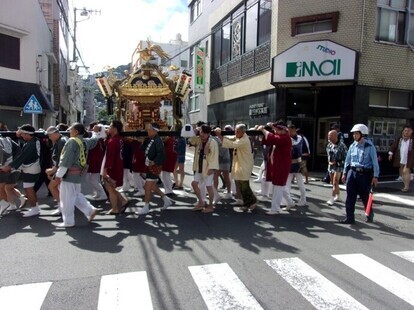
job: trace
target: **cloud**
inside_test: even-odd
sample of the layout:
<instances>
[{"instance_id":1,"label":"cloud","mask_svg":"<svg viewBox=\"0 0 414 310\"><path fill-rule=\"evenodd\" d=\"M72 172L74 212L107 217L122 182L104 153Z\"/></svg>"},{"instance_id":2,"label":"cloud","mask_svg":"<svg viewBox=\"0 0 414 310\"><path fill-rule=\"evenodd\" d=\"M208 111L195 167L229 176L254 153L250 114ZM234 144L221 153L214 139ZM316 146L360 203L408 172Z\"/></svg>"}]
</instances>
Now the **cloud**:
<instances>
[{"instance_id":1,"label":"cloud","mask_svg":"<svg viewBox=\"0 0 414 310\"><path fill-rule=\"evenodd\" d=\"M72 0L74 6L79 9L101 10L101 14L92 14L87 20L78 13L77 18L77 45L86 66L90 67L91 74L101 71L108 65L113 67L130 63L132 53L140 40L145 40L149 37L152 41L166 43L175 38L177 33L181 34L184 41L188 40L188 33L189 15L186 0L175 1L155 0L121 0L113 1L91 0Z\"/></svg>"}]
</instances>

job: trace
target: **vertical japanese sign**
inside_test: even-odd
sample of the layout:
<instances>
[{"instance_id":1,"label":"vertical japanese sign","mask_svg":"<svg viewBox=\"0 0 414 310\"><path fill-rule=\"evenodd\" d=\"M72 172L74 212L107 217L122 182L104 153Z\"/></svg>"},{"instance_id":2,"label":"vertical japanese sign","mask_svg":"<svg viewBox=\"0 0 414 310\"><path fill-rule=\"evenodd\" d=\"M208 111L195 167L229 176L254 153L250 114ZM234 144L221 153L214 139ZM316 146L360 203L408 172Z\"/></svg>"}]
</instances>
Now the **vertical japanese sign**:
<instances>
[{"instance_id":1,"label":"vertical japanese sign","mask_svg":"<svg viewBox=\"0 0 414 310\"><path fill-rule=\"evenodd\" d=\"M200 47L196 47L195 50L195 68L194 91L197 93L204 93L205 89L205 79L204 75L205 67L205 48Z\"/></svg>"}]
</instances>

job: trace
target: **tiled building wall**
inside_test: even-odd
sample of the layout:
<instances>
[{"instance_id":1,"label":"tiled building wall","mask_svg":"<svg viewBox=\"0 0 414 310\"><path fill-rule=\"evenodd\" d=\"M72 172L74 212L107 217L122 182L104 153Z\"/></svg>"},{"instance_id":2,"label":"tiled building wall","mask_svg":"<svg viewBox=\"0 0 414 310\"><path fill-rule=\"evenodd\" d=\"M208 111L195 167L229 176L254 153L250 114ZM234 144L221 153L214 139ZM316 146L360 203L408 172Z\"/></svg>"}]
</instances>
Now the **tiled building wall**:
<instances>
[{"instance_id":1,"label":"tiled building wall","mask_svg":"<svg viewBox=\"0 0 414 310\"><path fill-rule=\"evenodd\" d=\"M414 79L413 75L414 69L414 51L408 47L391 44L375 42L375 37L377 20L376 1L367 1L367 13L365 17L365 25L364 42L361 51L360 64L361 68L360 71L359 84L379 87L409 90L414 90Z\"/></svg>"},{"instance_id":2,"label":"tiled building wall","mask_svg":"<svg viewBox=\"0 0 414 310\"><path fill-rule=\"evenodd\" d=\"M384 43L375 42L377 22L377 10L376 1L346 0L348 1L334 0L329 1L323 0L308 0L304 6L302 0L292 0L288 1L273 1L273 20L272 31L277 31L277 39L272 41L272 55L274 56L289 48L296 43L303 41L330 40L359 52L359 69L358 84L368 86L401 89L414 90L414 81L412 73L414 66L414 52L408 47ZM339 18L338 31L334 33L323 33L291 37L291 18L333 12L339 11ZM360 29L363 22L364 28ZM276 36L272 33L272 39Z\"/></svg>"}]
</instances>

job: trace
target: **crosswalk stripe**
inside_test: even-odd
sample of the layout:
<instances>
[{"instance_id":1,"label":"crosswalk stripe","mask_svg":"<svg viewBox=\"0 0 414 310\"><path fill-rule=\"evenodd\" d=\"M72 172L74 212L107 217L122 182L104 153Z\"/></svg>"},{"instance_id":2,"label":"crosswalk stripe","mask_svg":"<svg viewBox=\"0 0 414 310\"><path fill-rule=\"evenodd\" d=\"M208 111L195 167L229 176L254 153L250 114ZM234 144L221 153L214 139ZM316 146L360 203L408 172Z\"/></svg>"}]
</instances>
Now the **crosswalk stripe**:
<instances>
[{"instance_id":1,"label":"crosswalk stripe","mask_svg":"<svg viewBox=\"0 0 414 310\"><path fill-rule=\"evenodd\" d=\"M413 263L414 263L414 251L404 251L402 252L392 252L392 254L396 255Z\"/></svg>"},{"instance_id":2,"label":"crosswalk stripe","mask_svg":"<svg viewBox=\"0 0 414 310\"><path fill-rule=\"evenodd\" d=\"M220 264L214 264L199 266L188 266L189 270L199 289L206 304L208 309L250 309L254 310L262 308L249 291L236 275L228 264L224 263Z\"/></svg>"},{"instance_id":3,"label":"crosswalk stripe","mask_svg":"<svg viewBox=\"0 0 414 310\"><path fill-rule=\"evenodd\" d=\"M321 309L368 309L343 290L338 287L310 266L298 258L294 257L295 258L290 258L266 260L264 261L280 275L294 288L316 308Z\"/></svg>"},{"instance_id":4,"label":"crosswalk stripe","mask_svg":"<svg viewBox=\"0 0 414 310\"><path fill-rule=\"evenodd\" d=\"M374 199L375 201L375 197L380 198L386 198L386 199L400 203L404 205L407 205L414 206L414 200L401 197L400 197L396 195L385 193L375 193L374 195Z\"/></svg>"},{"instance_id":5,"label":"crosswalk stripe","mask_svg":"<svg viewBox=\"0 0 414 310\"><path fill-rule=\"evenodd\" d=\"M153 309L146 271L142 271L140 272L134 272L110 275L102 276L100 285L100 289L98 305L98 310L115 309Z\"/></svg>"},{"instance_id":6,"label":"crosswalk stripe","mask_svg":"<svg viewBox=\"0 0 414 310\"><path fill-rule=\"evenodd\" d=\"M372 259L362 254L347 254L343 255L334 255L332 256L346 265L384 288L413 306L414 304L414 282L406 277L379 263Z\"/></svg>"},{"instance_id":7,"label":"crosswalk stripe","mask_svg":"<svg viewBox=\"0 0 414 310\"><path fill-rule=\"evenodd\" d=\"M41 309L42 304L51 286L52 282L45 282L41 283L37 283L2 287L0 289L0 309L5 310L13 309L14 310L34 310Z\"/></svg>"}]
</instances>

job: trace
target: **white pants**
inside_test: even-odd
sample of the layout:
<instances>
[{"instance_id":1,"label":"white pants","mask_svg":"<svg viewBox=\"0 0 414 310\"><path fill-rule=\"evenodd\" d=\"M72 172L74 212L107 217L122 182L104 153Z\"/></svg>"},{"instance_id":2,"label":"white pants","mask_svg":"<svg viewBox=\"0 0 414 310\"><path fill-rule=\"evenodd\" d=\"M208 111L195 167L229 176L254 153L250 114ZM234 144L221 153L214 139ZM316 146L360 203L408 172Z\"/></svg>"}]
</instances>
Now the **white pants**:
<instances>
[{"instance_id":1,"label":"white pants","mask_svg":"<svg viewBox=\"0 0 414 310\"><path fill-rule=\"evenodd\" d=\"M296 203L292 200L288 191L287 190L286 186L282 186L274 185L273 187L273 191L271 205L271 210L272 212L279 211L282 200L283 199L287 200L287 204L288 206L292 206Z\"/></svg>"},{"instance_id":2,"label":"white pants","mask_svg":"<svg viewBox=\"0 0 414 310\"><path fill-rule=\"evenodd\" d=\"M91 216L94 208L87 200L81 192L81 184L76 183L68 182L62 180L60 187L60 207L64 224L72 226L75 225L75 206L87 217Z\"/></svg>"},{"instance_id":3,"label":"white pants","mask_svg":"<svg viewBox=\"0 0 414 310\"><path fill-rule=\"evenodd\" d=\"M287 191L289 194L290 195L292 181L294 177L296 177L297 183L300 193L300 200L297 202L300 204L305 204L306 202L306 193L303 176L301 173L290 173L287 180L287 186L286 184Z\"/></svg>"},{"instance_id":4,"label":"white pants","mask_svg":"<svg viewBox=\"0 0 414 310\"><path fill-rule=\"evenodd\" d=\"M173 183L170 172L162 171L160 177L163 184L164 189L164 193L167 194L173 193L173 188L172 190Z\"/></svg>"},{"instance_id":5,"label":"white pants","mask_svg":"<svg viewBox=\"0 0 414 310\"><path fill-rule=\"evenodd\" d=\"M133 185L134 184L134 180L132 175L130 171L130 169L123 169L123 184L122 188L124 191L128 191Z\"/></svg>"},{"instance_id":6,"label":"white pants","mask_svg":"<svg viewBox=\"0 0 414 310\"><path fill-rule=\"evenodd\" d=\"M231 191L235 196L237 191L236 189L236 186L235 181L232 176L231 173L229 175L231 183Z\"/></svg>"},{"instance_id":7,"label":"white pants","mask_svg":"<svg viewBox=\"0 0 414 310\"><path fill-rule=\"evenodd\" d=\"M134 187L140 192L144 192L144 187L145 181L142 177L140 173L136 172L132 172L133 177L134 181Z\"/></svg>"},{"instance_id":8,"label":"white pants","mask_svg":"<svg viewBox=\"0 0 414 310\"><path fill-rule=\"evenodd\" d=\"M100 173L87 173L86 177L85 175L86 180L85 180L87 184L91 186L94 191L96 191L97 196L100 197L105 197L107 196L100 181Z\"/></svg>"},{"instance_id":9,"label":"white pants","mask_svg":"<svg viewBox=\"0 0 414 310\"><path fill-rule=\"evenodd\" d=\"M270 192L272 188L272 183L270 181L266 181L264 176L261 180L261 193L263 196L270 197Z\"/></svg>"}]
</instances>

